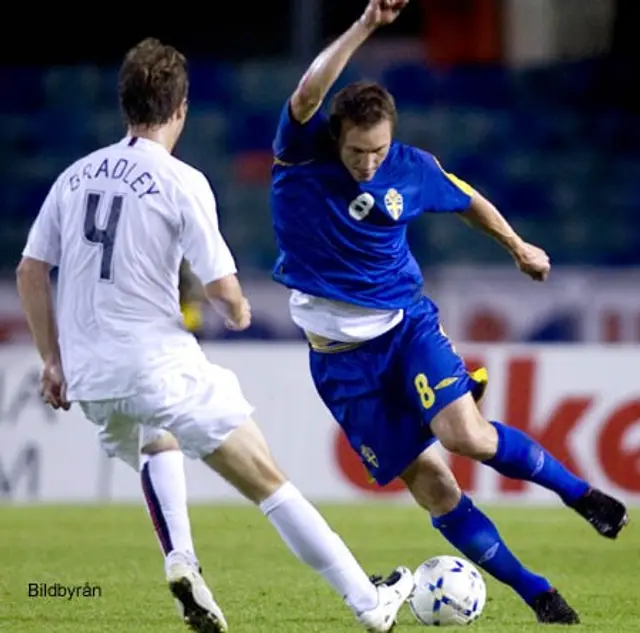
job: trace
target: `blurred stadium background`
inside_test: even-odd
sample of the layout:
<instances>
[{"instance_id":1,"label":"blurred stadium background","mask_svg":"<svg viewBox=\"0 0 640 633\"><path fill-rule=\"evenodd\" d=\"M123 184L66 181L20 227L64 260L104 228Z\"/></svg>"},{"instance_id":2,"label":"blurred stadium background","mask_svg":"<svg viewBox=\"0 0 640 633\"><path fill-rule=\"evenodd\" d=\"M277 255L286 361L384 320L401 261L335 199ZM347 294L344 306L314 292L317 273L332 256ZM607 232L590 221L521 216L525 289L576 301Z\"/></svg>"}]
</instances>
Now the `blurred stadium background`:
<instances>
[{"instance_id":1,"label":"blurred stadium background","mask_svg":"<svg viewBox=\"0 0 640 633\"><path fill-rule=\"evenodd\" d=\"M539 286L521 277L499 247L449 217L428 217L411 228L412 242L425 271L428 292L439 302L447 331L473 363L486 362L493 378L488 413L528 428L585 475L631 499L640 493L638 355L640 336L640 100L635 91L640 65L636 31L640 10L635 0L414 0L396 25L377 34L350 66L338 85L363 76L380 80L395 94L400 112L399 138L434 152L446 167L490 197L527 239L547 248L555 265L550 282ZM77 412L61 415L46 411L37 401L38 362L28 341L12 278L30 224L55 176L74 159L123 135L117 104L117 70L123 51L143 37L155 35L183 50L191 60L190 120L176 154L206 172L217 194L222 228L235 254L254 307L256 324L248 333L229 335L208 312L197 332L214 359L236 368L283 463L306 492L326 500L353 499L371 493L353 456L342 445L307 379L304 342L288 317L286 292L269 281L275 252L268 205L271 145L279 110L313 56L362 12L365 0L273 0L268 3L231 3L209 20L130 21L114 30L107 24L84 31L50 24L29 47L2 43L0 118L0 341L0 496L10 500L77 500L138 498L136 478L100 458L92 431ZM465 462L455 463L464 485L491 500L544 497L478 473ZM232 497L224 485L218 487L195 466L192 496L205 500ZM65 450L75 457L60 465Z\"/></svg>"}]
</instances>

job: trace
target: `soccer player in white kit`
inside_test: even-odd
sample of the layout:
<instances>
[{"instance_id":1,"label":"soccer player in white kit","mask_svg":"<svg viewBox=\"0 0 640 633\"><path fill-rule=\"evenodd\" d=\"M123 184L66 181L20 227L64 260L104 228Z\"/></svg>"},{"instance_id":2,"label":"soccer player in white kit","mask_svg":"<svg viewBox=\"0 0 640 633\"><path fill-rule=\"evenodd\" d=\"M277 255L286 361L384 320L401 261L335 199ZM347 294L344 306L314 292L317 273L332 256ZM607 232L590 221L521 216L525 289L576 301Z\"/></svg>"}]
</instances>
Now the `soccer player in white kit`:
<instances>
[{"instance_id":1,"label":"soccer player in white kit","mask_svg":"<svg viewBox=\"0 0 640 633\"><path fill-rule=\"evenodd\" d=\"M55 408L67 409L75 402L98 428L100 440L106 452L141 470L145 498L165 555L166 578L186 624L199 633L220 633L229 630L224 616L201 576L191 536L182 456L202 460L262 510L292 552L329 583L368 631L389 632L401 607L414 589L411 571L399 566L386 581L373 584L337 534L277 467L234 373L209 362L193 336L183 327L178 294L179 267L184 257L202 283L206 295L232 329L243 330L251 324L250 308L237 279L234 260L219 229L214 195L203 174L170 155L186 123L188 84L186 61L177 50L148 38L129 51L121 68L119 84L120 103L127 126L126 137L75 162L56 179L32 227L17 272L18 288L30 329L43 362L42 391L44 399ZM49 271L58 266L57 309L54 314Z\"/></svg>"}]
</instances>

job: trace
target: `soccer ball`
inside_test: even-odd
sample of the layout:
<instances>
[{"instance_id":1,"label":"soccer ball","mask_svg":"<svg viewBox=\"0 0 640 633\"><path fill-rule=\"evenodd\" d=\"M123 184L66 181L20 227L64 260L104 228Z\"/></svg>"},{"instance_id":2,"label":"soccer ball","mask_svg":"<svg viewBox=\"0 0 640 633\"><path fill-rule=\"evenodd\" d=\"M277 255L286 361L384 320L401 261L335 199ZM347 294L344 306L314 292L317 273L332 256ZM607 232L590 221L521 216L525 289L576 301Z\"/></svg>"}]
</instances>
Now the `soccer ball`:
<instances>
[{"instance_id":1,"label":"soccer ball","mask_svg":"<svg viewBox=\"0 0 640 633\"><path fill-rule=\"evenodd\" d=\"M486 585L480 573L471 563L456 557L444 555L432 558L421 564L414 573L415 591L409 602L410 609L418 621L425 625L443 626L464 625L469 624L479 618L483 611L486 600Z\"/></svg>"}]
</instances>

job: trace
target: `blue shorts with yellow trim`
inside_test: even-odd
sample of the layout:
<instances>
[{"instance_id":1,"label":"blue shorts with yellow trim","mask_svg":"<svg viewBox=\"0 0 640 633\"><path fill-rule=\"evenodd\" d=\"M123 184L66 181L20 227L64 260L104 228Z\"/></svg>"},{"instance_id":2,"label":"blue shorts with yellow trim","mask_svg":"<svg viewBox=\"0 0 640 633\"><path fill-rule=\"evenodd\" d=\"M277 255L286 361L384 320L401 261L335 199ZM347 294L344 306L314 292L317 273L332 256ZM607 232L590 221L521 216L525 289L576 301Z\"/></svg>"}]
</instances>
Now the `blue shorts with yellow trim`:
<instances>
[{"instance_id":1,"label":"blue shorts with yellow trim","mask_svg":"<svg viewBox=\"0 0 640 633\"><path fill-rule=\"evenodd\" d=\"M362 344L353 346L325 341L323 345L314 344L314 337L310 336L311 345L310 360L311 373L319 395L345 433L352 447L359 455L370 475L379 485L384 486L403 473L412 462L436 440L430 429L430 422L442 409L470 391L477 401L483 396L487 381L485 369L470 374L440 326L437 306L427 298L423 298L406 312L404 320L386 334Z\"/></svg>"}]
</instances>

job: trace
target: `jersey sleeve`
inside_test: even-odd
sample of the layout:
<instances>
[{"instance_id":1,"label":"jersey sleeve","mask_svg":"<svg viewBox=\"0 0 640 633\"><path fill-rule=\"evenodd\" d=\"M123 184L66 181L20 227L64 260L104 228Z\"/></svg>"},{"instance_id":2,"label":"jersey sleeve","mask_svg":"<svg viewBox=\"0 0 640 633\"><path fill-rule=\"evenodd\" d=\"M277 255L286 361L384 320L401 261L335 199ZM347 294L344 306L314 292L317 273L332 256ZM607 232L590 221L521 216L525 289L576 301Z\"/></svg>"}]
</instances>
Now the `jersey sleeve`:
<instances>
[{"instance_id":1,"label":"jersey sleeve","mask_svg":"<svg viewBox=\"0 0 640 633\"><path fill-rule=\"evenodd\" d=\"M282 110L273 144L273 151L276 162L285 165L293 165L313 160L317 155L321 143L329 137L329 122L325 114L319 110L312 116L310 120L303 124L295 120L292 115L289 99Z\"/></svg>"},{"instance_id":2,"label":"jersey sleeve","mask_svg":"<svg viewBox=\"0 0 640 633\"><path fill-rule=\"evenodd\" d=\"M60 179L58 179L50 189L30 230L25 247L22 252L23 256L47 263L53 267L59 266L61 255L61 240L59 199Z\"/></svg>"},{"instance_id":3,"label":"jersey sleeve","mask_svg":"<svg viewBox=\"0 0 640 633\"><path fill-rule=\"evenodd\" d=\"M201 281L205 285L237 272L235 261L227 244L219 229L216 200L214 194L205 177L201 174L186 193L185 203L182 210L183 222L181 238L181 244L185 258L189 263L193 272Z\"/></svg>"},{"instance_id":4,"label":"jersey sleeve","mask_svg":"<svg viewBox=\"0 0 640 633\"><path fill-rule=\"evenodd\" d=\"M435 157L428 153L416 150L421 166L421 171L423 175L422 184L422 203L423 211L433 213L460 212L466 211L470 207L474 189L468 184L456 176L445 171Z\"/></svg>"}]
</instances>

